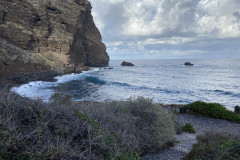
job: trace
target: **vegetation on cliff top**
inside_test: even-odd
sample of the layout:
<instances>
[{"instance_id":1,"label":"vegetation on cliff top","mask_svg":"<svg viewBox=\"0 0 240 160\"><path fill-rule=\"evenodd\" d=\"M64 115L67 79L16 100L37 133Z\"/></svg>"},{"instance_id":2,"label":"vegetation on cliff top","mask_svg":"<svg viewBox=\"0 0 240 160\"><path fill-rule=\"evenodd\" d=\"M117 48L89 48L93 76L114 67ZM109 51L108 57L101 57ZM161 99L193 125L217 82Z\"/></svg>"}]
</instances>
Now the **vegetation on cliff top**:
<instances>
[{"instance_id":1,"label":"vegetation on cliff top","mask_svg":"<svg viewBox=\"0 0 240 160\"><path fill-rule=\"evenodd\" d=\"M62 101L58 100L63 97L57 95L53 96L53 101L47 104L37 100L30 100L8 91L0 91L0 157L4 159L117 159L121 160L130 159L140 159L139 155L159 149L165 146L167 142L173 141L175 133L173 118L161 108L153 103L150 99L139 98L135 100L131 100L125 101L100 103L88 102L77 103L68 101L68 97Z\"/></svg>"}]
</instances>

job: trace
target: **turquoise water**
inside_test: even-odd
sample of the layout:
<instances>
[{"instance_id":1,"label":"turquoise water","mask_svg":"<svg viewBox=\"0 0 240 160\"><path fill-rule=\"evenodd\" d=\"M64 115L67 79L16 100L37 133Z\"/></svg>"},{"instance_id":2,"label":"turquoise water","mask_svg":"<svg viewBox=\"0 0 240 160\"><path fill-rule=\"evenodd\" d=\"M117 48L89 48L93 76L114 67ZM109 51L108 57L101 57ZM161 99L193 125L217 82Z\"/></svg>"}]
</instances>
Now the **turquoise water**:
<instances>
[{"instance_id":1,"label":"turquoise water","mask_svg":"<svg viewBox=\"0 0 240 160\"><path fill-rule=\"evenodd\" d=\"M184 104L199 100L209 102L214 102L221 103L231 110L235 106L240 104L240 59L205 59L205 60L131 60L136 65L133 67L125 67L120 65L122 61L111 61L110 66L114 68L113 70L98 68L93 71L75 75L74 74L61 77L57 77L58 81L56 82L34 82L12 89L19 93L19 94L34 98L39 97L46 100L55 92L61 92L67 94L71 94L75 100L91 100L95 101L116 100L126 99L133 97L142 96L152 98L156 102L171 104ZM187 61L189 61L195 65L191 67L180 65Z\"/></svg>"}]
</instances>

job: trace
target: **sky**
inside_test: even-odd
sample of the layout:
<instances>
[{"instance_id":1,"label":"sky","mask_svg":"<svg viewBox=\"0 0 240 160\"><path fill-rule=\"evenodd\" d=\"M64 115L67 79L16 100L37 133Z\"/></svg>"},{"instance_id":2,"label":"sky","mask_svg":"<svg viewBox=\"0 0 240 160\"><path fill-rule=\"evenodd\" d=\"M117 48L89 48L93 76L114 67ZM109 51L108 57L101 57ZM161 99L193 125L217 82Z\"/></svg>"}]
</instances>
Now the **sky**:
<instances>
[{"instance_id":1,"label":"sky","mask_svg":"<svg viewBox=\"0 0 240 160\"><path fill-rule=\"evenodd\" d=\"M92 13L96 25L100 31L104 42L107 47L107 51L111 59L182 59L205 58L240 58L240 0L89 0L93 6Z\"/></svg>"}]
</instances>

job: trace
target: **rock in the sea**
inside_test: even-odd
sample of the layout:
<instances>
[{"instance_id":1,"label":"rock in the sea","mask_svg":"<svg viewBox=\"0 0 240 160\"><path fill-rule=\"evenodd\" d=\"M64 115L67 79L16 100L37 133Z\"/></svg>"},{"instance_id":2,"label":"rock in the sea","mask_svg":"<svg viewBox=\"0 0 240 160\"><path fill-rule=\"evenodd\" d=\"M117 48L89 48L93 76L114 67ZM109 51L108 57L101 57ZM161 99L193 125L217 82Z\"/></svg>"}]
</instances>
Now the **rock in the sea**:
<instances>
[{"instance_id":1,"label":"rock in the sea","mask_svg":"<svg viewBox=\"0 0 240 160\"><path fill-rule=\"evenodd\" d=\"M236 105L238 106L235 106L234 112L240 114L240 106Z\"/></svg>"},{"instance_id":2,"label":"rock in the sea","mask_svg":"<svg viewBox=\"0 0 240 160\"><path fill-rule=\"evenodd\" d=\"M192 66L195 65L189 62L185 62L184 65L187 66Z\"/></svg>"},{"instance_id":3,"label":"rock in the sea","mask_svg":"<svg viewBox=\"0 0 240 160\"><path fill-rule=\"evenodd\" d=\"M75 69L85 65L90 66L108 66L109 57L106 51L106 47L102 42L102 38L100 33L93 22L93 18L91 14L91 3L87 0L20 0L1 0L0 5L0 79L15 76L18 74L44 71L48 69L61 70L75 70Z\"/></svg>"},{"instance_id":4,"label":"rock in the sea","mask_svg":"<svg viewBox=\"0 0 240 160\"><path fill-rule=\"evenodd\" d=\"M134 64L130 62L123 61L121 64L123 66L134 66Z\"/></svg>"}]
</instances>

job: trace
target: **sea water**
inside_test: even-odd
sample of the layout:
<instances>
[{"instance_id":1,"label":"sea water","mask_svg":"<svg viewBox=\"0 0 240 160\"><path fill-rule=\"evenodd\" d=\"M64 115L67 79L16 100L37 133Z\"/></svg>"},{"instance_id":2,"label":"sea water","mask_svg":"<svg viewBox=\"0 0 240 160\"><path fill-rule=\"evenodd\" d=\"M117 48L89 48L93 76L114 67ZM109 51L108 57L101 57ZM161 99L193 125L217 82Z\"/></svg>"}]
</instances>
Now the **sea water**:
<instances>
[{"instance_id":1,"label":"sea water","mask_svg":"<svg viewBox=\"0 0 240 160\"><path fill-rule=\"evenodd\" d=\"M40 82L42 81L33 82L12 88L12 90L20 94L20 95L32 98L40 98L46 101L48 101L52 94L56 92L67 94L71 94L75 100L107 101L118 100L125 100L129 98L134 98L141 96L153 99L152 101L167 104L185 104L200 100L200 101L221 103L232 111L235 105L240 105L240 59L216 59L186 60L180 59L182 60L132 60L131 62L135 64L133 67L121 66L121 61L115 60L110 61L110 66L114 68L114 69L95 68L91 71L84 72L80 74L72 74L59 77L56 77L57 81L55 82ZM189 61L195 65L193 66L186 66L182 65L187 61Z\"/></svg>"}]
</instances>

